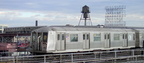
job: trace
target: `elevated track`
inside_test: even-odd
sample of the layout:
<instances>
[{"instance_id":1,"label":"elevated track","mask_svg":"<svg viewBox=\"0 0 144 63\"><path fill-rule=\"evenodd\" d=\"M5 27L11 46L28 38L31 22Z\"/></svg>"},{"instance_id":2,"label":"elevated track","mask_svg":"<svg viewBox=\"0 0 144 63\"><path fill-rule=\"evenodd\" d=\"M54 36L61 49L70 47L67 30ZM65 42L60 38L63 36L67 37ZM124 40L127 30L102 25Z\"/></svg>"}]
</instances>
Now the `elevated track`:
<instances>
[{"instance_id":1,"label":"elevated track","mask_svg":"<svg viewBox=\"0 0 144 63\"><path fill-rule=\"evenodd\" d=\"M59 54L53 54L43 55L39 55L23 56L14 56L4 57L0 57L0 63L56 63L54 62L59 63L79 63L83 62L81 63L90 62L96 62L98 63L106 61L112 61L127 60L132 60L136 61L139 60L144 59L144 49L134 49L130 50L120 50L106 51L90 52L77 53L73 53Z\"/></svg>"}]
</instances>

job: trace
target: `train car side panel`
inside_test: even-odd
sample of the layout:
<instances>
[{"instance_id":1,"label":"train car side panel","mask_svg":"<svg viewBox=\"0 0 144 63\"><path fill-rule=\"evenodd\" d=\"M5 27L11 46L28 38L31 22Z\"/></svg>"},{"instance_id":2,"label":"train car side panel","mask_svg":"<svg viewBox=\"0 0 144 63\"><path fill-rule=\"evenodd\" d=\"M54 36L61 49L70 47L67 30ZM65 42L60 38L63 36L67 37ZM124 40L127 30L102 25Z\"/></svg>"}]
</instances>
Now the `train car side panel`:
<instances>
[{"instance_id":1,"label":"train car side panel","mask_svg":"<svg viewBox=\"0 0 144 63\"><path fill-rule=\"evenodd\" d=\"M58 35L56 35L57 39L55 39L56 41L56 50L58 51L67 49L65 48L66 36L65 32L57 32L56 34Z\"/></svg>"},{"instance_id":2,"label":"train car side panel","mask_svg":"<svg viewBox=\"0 0 144 63\"><path fill-rule=\"evenodd\" d=\"M121 35L125 32L114 32L112 33L111 31L111 48L122 48L123 46L123 41L121 37L123 37Z\"/></svg>"},{"instance_id":3,"label":"train car side panel","mask_svg":"<svg viewBox=\"0 0 144 63\"><path fill-rule=\"evenodd\" d=\"M67 32L66 35L67 33L66 42L66 50L82 50L83 48L82 35L82 33L74 31L72 32Z\"/></svg>"},{"instance_id":4,"label":"train car side panel","mask_svg":"<svg viewBox=\"0 0 144 63\"><path fill-rule=\"evenodd\" d=\"M51 51L55 51L56 47L56 39L55 41L56 37L56 32L52 31L49 31L48 33L48 37L47 48L47 52Z\"/></svg>"},{"instance_id":5,"label":"train car side panel","mask_svg":"<svg viewBox=\"0 0 144 63\"><path fill-rule=\"evenodd\" d=\"M104 45L104 40L103 42L104 38L104 35L102 31L100 32L91 32L90 35L90 40L91 38L90 44L90 48L93 49L102 49L104 47L103 43Z\"/></svg>"},{"instance_id":6,"label":"train car side panel","mask_svg":"<svg viewBox=\"0 0 144 63\"><path fill-rule=\"evenodd\" d=\"M133 32L129 32L127 37L128 39L128 47L132 47L130 48L135 47L135 41L136 43L134 36L135 33Z\"/></svg>"}]
</instances>

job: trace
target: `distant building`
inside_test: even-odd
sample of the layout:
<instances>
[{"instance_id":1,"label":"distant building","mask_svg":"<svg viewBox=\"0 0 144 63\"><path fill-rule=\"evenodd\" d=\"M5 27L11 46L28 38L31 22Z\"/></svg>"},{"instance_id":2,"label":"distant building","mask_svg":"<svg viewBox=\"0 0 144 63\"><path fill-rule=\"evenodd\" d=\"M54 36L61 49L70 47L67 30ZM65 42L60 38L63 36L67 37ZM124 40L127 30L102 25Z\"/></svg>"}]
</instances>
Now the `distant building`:
<instances>
[{"instance_id":1,"label":"distant building","mask_svg":"<svg viewBox=\"0 0 144 63\"><path fill-rule=\"evenodd\" d=\"M7 26L9 25L0 24L0 33L3 33L5 28L9 27Z\"/></svg>"},{"instance_id":2,"label":"distant building","mask_svg":"<svg viewBox=\"0 0 144 63\"><path fill-rule=\"evenodd\" d=\"M9 27L4 29L4 33L5 33L8 34L6 33L15 34L30 34L32 30L34 30L45 26L30 26L28 27Z\"/></svg>"},{"instance_id":3,"label":"distant building","mask_svg":"<svg viewBox=\"0 0 144 63\"><path fill-rule=\"evenodd\" d=\"M31 31L32 31L39 28L43 27L45 26L34 26L20 27L8 27L5 25L6 26L2 25L1 26L0 41L0 52L4 51L7 52L23 51L27 51L25 50L29 47L31 35ZM12 46L16 46L12 48L7 48Z\"/></svg>"},{"instance_id":4,"label":"distant building","mask_svg":"<svg viewBox=\"0 0 144 63\"><path fill-rule=\"evenodd\" d=\"M23 27L7 27L7 28L3 26L2 28L4 28L2 31L2 33L0 33L0 42L4 42L2 43L9 42L15 42L22 41L27 39L30 40L31 31L32 31L39 28L43 27L45 26L37 26Z\"/></svg>"}]
</instances>

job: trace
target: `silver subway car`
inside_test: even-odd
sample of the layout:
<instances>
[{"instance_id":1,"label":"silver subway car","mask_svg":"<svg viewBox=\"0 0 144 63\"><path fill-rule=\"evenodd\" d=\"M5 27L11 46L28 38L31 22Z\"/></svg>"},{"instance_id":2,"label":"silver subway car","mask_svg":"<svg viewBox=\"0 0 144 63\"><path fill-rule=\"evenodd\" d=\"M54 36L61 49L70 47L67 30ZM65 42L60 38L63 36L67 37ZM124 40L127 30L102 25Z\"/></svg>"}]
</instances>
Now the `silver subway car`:
<instances>
[{"instance_id":1,"label":"silver subway car","mask_svg":"<svg viewBox=\"0 0 144 63\"><path fill-rule=\"evenodd\" d=\"M132 29L113 28L102 28L83 26L84 27L72 26L52 26L48 27L45 27L34 30L31 35L32 37L31 48L32 46L32 52L43 53L54 53L71 52L87 51L102 50L121 49L130 48L139 47L139 42L137 38L136 37L136 31Z\"/></svg>"}]
</instances>

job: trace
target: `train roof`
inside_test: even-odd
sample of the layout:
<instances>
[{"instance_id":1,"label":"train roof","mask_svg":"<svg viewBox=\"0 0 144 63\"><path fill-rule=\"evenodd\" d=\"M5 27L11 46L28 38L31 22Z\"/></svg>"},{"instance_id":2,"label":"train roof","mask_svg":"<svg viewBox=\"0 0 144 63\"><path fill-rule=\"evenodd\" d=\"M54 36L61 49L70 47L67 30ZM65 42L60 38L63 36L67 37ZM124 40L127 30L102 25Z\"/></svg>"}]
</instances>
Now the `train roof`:
<instances>
[{"instance_id":1,"label":"train roof","mask_svg":"<svg viewBox=\"0 0 144 63\"><path fill-rule=\"evenodd\" d=\"M44 27L37 29L31 32L42 32L55 31L134 31L134 29L132 28L128 28L120 27L122 28L118 27L103 27L89 26L47 26L49 27Z\"/></svg>"}]
</instances>

